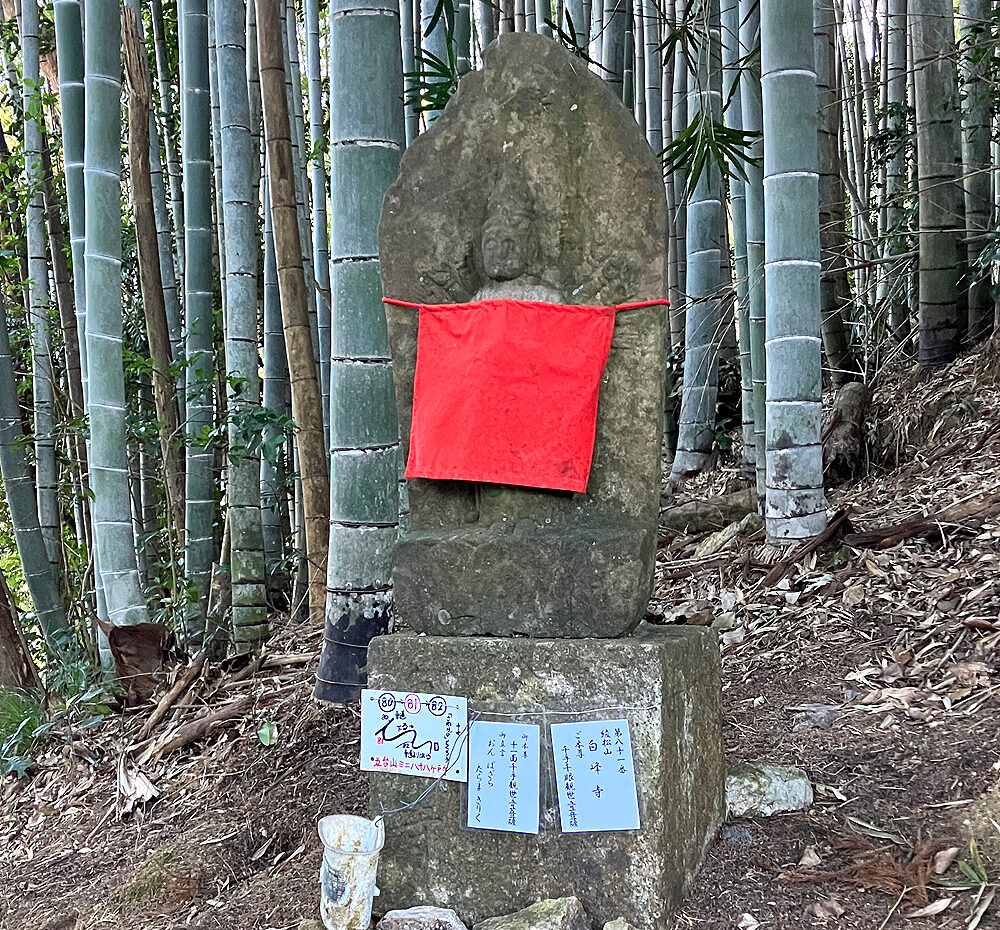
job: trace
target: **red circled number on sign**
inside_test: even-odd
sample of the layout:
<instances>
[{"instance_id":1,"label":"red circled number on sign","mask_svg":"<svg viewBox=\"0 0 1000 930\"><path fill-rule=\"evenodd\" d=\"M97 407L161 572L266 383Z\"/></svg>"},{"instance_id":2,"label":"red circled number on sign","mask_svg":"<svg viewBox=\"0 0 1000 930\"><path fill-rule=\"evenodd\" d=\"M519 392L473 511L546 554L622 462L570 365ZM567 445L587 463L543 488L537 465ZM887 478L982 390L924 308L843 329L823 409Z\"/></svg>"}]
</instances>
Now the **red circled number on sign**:
<instances>
[{"instance_id":1,"label":"red circled number on sign","mask_svg":"<svg viewBox=\"0 0 1000 930\"><path fill-rule=\"evenodd\" d=\"M417 714L421 709L422 704L418 695L411 693L406 696L404 703L404 708L408 714Z\"/></svg>"}]
</instances>

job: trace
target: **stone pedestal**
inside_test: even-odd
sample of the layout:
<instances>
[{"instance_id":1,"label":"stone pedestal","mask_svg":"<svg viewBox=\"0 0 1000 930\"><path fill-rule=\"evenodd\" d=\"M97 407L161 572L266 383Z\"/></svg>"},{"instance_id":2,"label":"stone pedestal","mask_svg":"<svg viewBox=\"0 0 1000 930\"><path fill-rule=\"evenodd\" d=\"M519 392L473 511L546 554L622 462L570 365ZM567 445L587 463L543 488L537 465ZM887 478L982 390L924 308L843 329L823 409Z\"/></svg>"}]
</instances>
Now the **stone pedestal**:
<instances>
[{"instance_id":1,"label":"stone pedestal","mask_svg":"<svg viewBox=\"0 0 1000 930\"><path fill-rule=\"evenodd\" d=\"M709 629L641 626L632 637L617 639L554 640L396 635L374 639L369 650L369 688L449 694L468 697L470 720L514 719L542 726L541 832L534 836L467 829L467 785L441 781L417 806L386 817L386 842L380 861L378 911L429 903L455 909L467 924L511 912L544 898L579 896L596 926L622 916L638 930L660 928L702 860L703 852L724 814L720 671L717 639ZM641 827L638 831L572 834L560 832L549 724L615 718L629 720L637 779ZM371 776L372 811L394 810L417 798L431 782L427 779L377 773Z\"/></svg>"}]
</instances>

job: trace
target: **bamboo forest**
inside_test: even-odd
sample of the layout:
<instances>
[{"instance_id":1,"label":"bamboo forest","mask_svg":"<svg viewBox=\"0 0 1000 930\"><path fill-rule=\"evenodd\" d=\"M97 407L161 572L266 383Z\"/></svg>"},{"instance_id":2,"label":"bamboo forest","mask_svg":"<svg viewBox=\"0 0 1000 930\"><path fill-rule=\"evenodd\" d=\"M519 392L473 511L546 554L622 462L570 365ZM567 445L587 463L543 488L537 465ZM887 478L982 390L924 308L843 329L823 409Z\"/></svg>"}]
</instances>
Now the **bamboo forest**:
<instances>
[{"instance_id":1,"label":"bamboo forest","mask_svg":"<svg viewBox=\"0 0 1000 930\"><path fill-rule=\"evenodd\" d=\"M1000 927L1000 103L1000 3L970 0L0 0L0 929L483 930L742 930Z\"/></svg>"}]
</instances>

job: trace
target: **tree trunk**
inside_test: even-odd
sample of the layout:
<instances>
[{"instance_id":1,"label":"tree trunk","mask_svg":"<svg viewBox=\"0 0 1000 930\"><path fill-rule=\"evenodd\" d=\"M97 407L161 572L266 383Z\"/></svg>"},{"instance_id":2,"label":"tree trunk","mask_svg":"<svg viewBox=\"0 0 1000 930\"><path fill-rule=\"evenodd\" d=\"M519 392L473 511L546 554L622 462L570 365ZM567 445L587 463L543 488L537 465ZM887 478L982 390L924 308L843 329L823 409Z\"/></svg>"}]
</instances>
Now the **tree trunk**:
<instances>
[{"instance_id":1,"label":"tree trunk","mask_svg":"<svg viewBox=\"0 0 1000 930\"><path fill-rule=\"evenodd\" d=\"M172 532L183 534L184 520L182 473L176 442L180 429L171 364L171 348L165 308L159 251L153 209L149 159L149 87L144 48L139 34L136 13L129 7L123 7L123 41L129 90L128 99L128 153L130 182L134 212L140 284L147 340L152 364L152 380L154 404L159 427L160 444Z\"/></svg>"},{"instance_id":2,"label":"tree trunk","mask_svg":"<svg viewBox=\"0 0 1000 930\"><path fill-rule=\"evenodd\" d=\"M268 183L264 178L264 269L263 292L263 405L274 418L287 418L290 413L290 394L288 364L283 328ZM278 573L285 557L284 541L289 531L288 478L290 453L280 431L269 424L264 431L260 486L263 540L269 589L287 594L287 579Z\"/></svg>"},{"instance_id":3,"label":"tree trunk","mask_svg":"<svg viewBox=\"0 0 1000 930\"><path fill-rule=\"evenodd\" d=\"M323 614L325 601L329 498L327 455L324 445L320 387L317 375L307 307L308 301L304 276L298 212L296 208L295 175L281 42L261 41L258 47L269 177L269 195L274 233L283 326L291 384L292 414L298 429L296 434L303 496L306 551L308 563L310 617L316 619ZM258 0L257 10L259 35L276 37L281 35L281 0Z\"/></svg>"},{"instance_id":4,"label":"tree trunk","mask_svg":"<svg viewBox=\"0 0 1000 930\"><path fill-rule=\"evenodd\" d=\"M0 572L0 689L11 691L36 691L40 689L40 682L38 672L29 652L20 624L16 605L2 572Z\"/></svg>"}]
</instances>

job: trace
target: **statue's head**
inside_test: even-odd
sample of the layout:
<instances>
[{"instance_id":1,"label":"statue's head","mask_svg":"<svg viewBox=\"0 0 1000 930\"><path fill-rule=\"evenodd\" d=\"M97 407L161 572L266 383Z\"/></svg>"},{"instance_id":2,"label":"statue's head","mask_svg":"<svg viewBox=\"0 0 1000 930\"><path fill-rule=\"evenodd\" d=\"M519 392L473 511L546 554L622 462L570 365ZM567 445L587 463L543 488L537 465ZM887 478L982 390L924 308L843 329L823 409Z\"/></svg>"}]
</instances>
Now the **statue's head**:
<instances>
[{"instance_id":1,"label":"statue's head","mask_svg":"<svg viewBox=\"0 0 1000 930\"><path fill-rule=\"evenodd\" d=\"M537 271L535 267L539 253L535 216L534 198L525 180L514 172L502 175L494 186L488 199L486 215L482 228L481 241L484 271L487 277L495 281L511 281Z\"/></svg>"}]
</instances>

